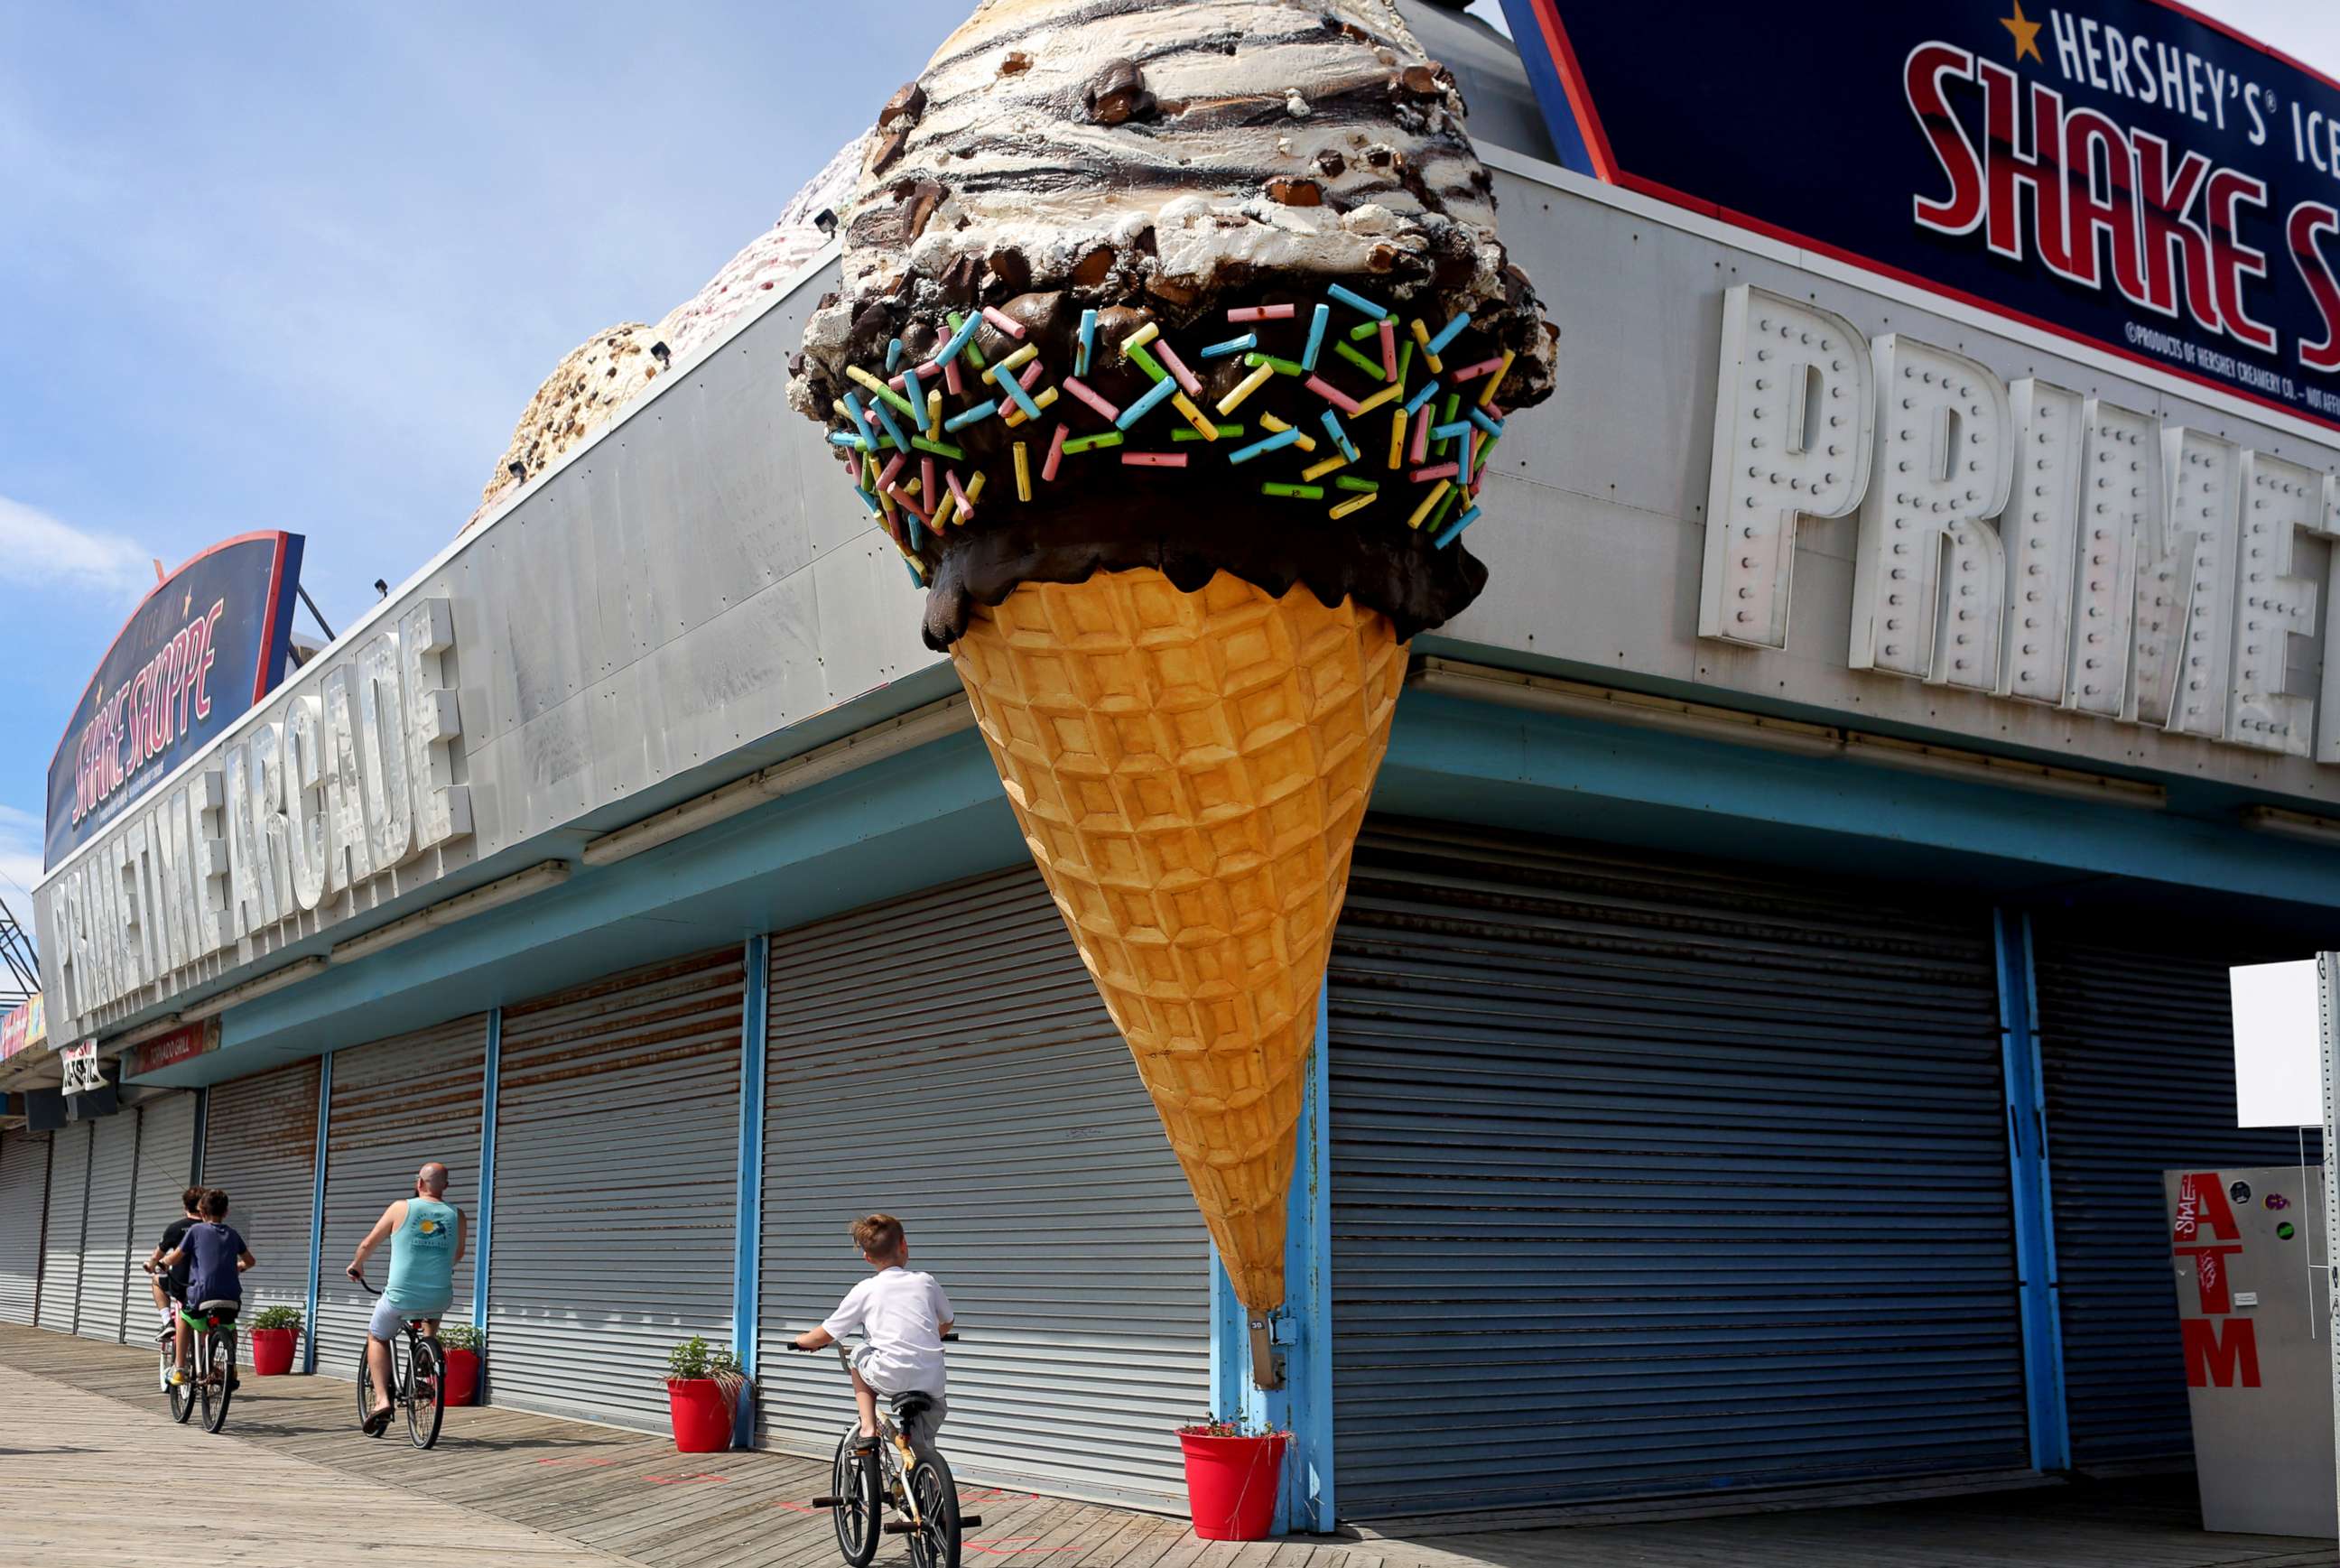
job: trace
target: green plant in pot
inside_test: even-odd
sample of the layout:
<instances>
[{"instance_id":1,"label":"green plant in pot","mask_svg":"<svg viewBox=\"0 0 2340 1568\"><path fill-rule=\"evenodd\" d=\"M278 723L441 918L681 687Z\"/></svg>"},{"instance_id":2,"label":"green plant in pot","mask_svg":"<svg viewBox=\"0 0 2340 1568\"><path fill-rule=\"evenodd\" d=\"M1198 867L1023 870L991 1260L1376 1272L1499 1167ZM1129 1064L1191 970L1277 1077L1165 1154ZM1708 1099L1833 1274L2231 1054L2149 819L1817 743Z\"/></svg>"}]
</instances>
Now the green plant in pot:
<instances>
[{"instance_id":1,"label":"green plant in pot","mask_svg":"<svg viewBox=\"0 0 2340 1568\"><path fill-rule=\"evenodd\" d=\"M254 1332L290 1331L296 1334L302 1328L302 1315L300 1310L287 1305L278 1305L263 1308L248 1320L248 1327Z\"/></svg>"},{"instance_id":2,"label":"green plant in pot","mask_svg":"<svg viewBox=\"0 0 2340 1568\"><path fill-rule=\"evenodd\" d=\"M694 1336L673 1346L669 1356L669 1381L697 1381L738 1374L740 1367L732 1351L718 1346L711 1346L702 1336Z\"/></svg>"},{"instance_id":3,"label":"green plant in pot","mask_svg":"<svg viewBox=\"0 0 2340 1568\"><path fill-rule=\"evenodd\" d=\"M729 1448L736 1399L743 1379L736 1355L729 1349L709 1345L702 1336L694 1336L675 1345L669 1352L667 1378L675 1439L679 1453L719 1452Z\"/></svg>"},{"instance_id":4,"label":"green plant in pot","mask_svg":"<svg viewBox=\"0 0 2340 1568\"><path fill-rule=\"evenodd\" d=\"M443 1349L461 1350L478 1355L484 1350L485 1335L483 1331L472 1325L442 1321L437 1331L437 1337Z\"/></svg>"}]
</instances>

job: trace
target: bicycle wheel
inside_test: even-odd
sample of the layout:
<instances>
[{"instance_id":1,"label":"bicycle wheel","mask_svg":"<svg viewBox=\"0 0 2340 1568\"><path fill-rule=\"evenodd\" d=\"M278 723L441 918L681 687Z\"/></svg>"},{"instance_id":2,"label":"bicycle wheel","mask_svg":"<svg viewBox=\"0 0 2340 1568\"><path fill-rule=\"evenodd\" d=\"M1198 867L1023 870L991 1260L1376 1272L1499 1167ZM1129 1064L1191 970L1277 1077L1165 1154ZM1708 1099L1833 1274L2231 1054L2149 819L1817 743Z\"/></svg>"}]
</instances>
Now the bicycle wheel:
<instances>
[{"instance_id":1,"label":"bicycle wheel","mask_svg":"<svg viewBox=\"0 0 2340 1568\"><path fill-rule=\"evenodd\" d=\"M909 1492L916 1504L918 1523L908 1535L909 1553L914 1568L960 1568L961 1543L956 1484L946 1461L937 1453L921 1457L909 1476Z\"/></svg>"},{"instance_id":2,"label":"bicycle wheel","mask_svg":"<svg viewBox=\"0 0 2340 1568\"><path fill-rule=\"evenodd\" d=\"M223 1428L233 1393L231 1384L235 1356L235 1335L233 1328L220 1327L207 1332L204 1353L199 1374L206 1430L216 1434Z\"/></svg>"},{"instance_id":3,"label":"bicycle wheel","mask_svg":"<svg viewBox=\"0 0 2340 1568\"><path fill-rule=\"evenodd\" d=\"M161 1371L168 1398L172 1420L183 1424L193 1414L196 1402L196 1390L192 1383L172 1385L168 1380L176 1365L175 1339L166 1339L161 1344L159 1358Z\"/></svg>"},{"instance_id":4,"label":"bicycle wheel","mask_svg":"<svg viewBox=\"0 0 2340 1568\"><path fill-rule=\"evenodd\" d=\"M831 1511L838 1543L845 1561L854 1568L868 1568L879 1543L882 1517L875 1461L852 1453L858 1437L858 1424L849 1425L838 1443L833 1470L832 1494L836 1499Z\"/></svg>"},{"instance_id":5,"label":"bicycle wheel","mask_svg":"<svg viewBox=\"0 0 2340 1568\"><path fill-rule=\"evenodd\" d=\"M408 1380L405 1385L407 1421L411 1442L419 1449L428 1450L435 1444L444 1418L444 1358L434 1338L415 1336L408 1366Z\"/></svg>"}]
</instances>

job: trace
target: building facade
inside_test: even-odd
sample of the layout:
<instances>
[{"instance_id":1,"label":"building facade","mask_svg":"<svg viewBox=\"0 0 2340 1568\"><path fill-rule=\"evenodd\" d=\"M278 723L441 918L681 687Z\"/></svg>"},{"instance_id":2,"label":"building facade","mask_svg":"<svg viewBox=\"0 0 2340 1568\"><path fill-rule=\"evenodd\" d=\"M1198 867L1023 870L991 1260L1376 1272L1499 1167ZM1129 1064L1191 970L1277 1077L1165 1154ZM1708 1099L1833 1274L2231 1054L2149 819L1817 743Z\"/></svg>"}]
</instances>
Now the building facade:
<instances>
[{"instance_id":1,"label":"building facade","mask_svg":"<svg viewBox=\"0 0 2340 1568\"><path fill-rule=\"evenodd\" d=\"M1299 1152L1286 1310L1253 1343L1144 1092L1022 844L948 665L919 646L917 595L785 402L786 367L834 255L445 551L40 887L49 1033L124 1058L124 1109L54 1133L0 1129L0 1319L135 1343L144 1254L185 1179L223 1186L260 1261L248 1296L303 1308L314 1372L352 1374L364 1305L339 1279L352 1245L424 1158L449 1162L479 1243L459 1308L487 1330L490 1400L630 1426L662 1424L666 1348L695 1334L734 1345L759 1380L755 1443L825 1454L846 1408L832 1369L776 1354L854 1281L849 1218L889 1208L960 1307L948 1447L967 1479L1173 1510L1184 1502L1173 1427L1210 1409L1291 1425L1293 1523L2127 1466L2190 1453L2160 1173L2299 1158L2294 1138L2235 1128L2226 967L2311 954L2340 934L2340 694L2325 676L2340 443L2314 425L1492 145L1507 242L1562 327L1562 389L1505 442L1472 544L1495 568L1481 601L1415 646L1329 974ZM2129 553L2099 582L2087 496L2133 489L2138 539L2184 536L2205 552L2153 602ZM2003 439L1985 503L1894 475L1940 458L1909 426ZM1841 413L1844 467L1797 468ZM1786 421L1810 437L1745 461Z\"/></svg>"}]
</instances>

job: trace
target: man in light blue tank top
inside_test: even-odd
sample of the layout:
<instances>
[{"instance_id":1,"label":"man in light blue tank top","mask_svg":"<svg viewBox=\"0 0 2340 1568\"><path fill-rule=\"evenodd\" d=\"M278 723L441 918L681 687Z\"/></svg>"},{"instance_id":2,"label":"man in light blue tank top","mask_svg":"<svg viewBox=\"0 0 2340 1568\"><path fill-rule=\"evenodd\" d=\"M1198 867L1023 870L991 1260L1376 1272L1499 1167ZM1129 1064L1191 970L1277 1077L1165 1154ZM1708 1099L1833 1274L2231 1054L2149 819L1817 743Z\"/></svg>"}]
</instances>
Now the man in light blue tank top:
<instances>
[{"instance_id":1,"label":"man in light blue tank top","mask_svg":"<svg viewBox=\"0 0 2340 1568\"><path fill-rule=\"evenodd\" d=\"M387 1423L393 1409L386 1391L392 1386L390 1344L408 1321L426 1320L424 1334L435 1335L438 1321L452 1303L454 1268L464 1255L467 1226L461 1210L443 1201L450 1174L445 1165L435 1162L424 1165L416 1176L414 1196L391 1204L356 1250L345 1274L359 1281L366 1260L386 1239L392 1243L390 1275L372 1317L366 1352L378 1403L365 1424L370 1432Z\"/></svg>"}]
</instances>

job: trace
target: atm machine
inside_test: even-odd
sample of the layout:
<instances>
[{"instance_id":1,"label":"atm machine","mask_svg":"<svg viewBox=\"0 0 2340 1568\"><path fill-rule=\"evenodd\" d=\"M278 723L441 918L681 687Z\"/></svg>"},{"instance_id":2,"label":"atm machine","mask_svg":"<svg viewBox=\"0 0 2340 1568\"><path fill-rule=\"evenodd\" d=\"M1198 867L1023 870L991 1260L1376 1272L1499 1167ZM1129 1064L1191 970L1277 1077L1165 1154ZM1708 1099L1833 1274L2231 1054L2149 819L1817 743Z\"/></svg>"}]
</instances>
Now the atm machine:
<instances>
[{"instance_id":1,"label":"atm machine","mask_svg":"<svg viewBox=\"0 0 2340 1568\"><path fill-rule=\"evenodd\" d=\"M2208 1531L2335 1538L2340 1488L2335 1488L2333 1325L2324 1170L2318 1166L2164 1173L2204 1527Z\"/></svg>"}]
</instances>

